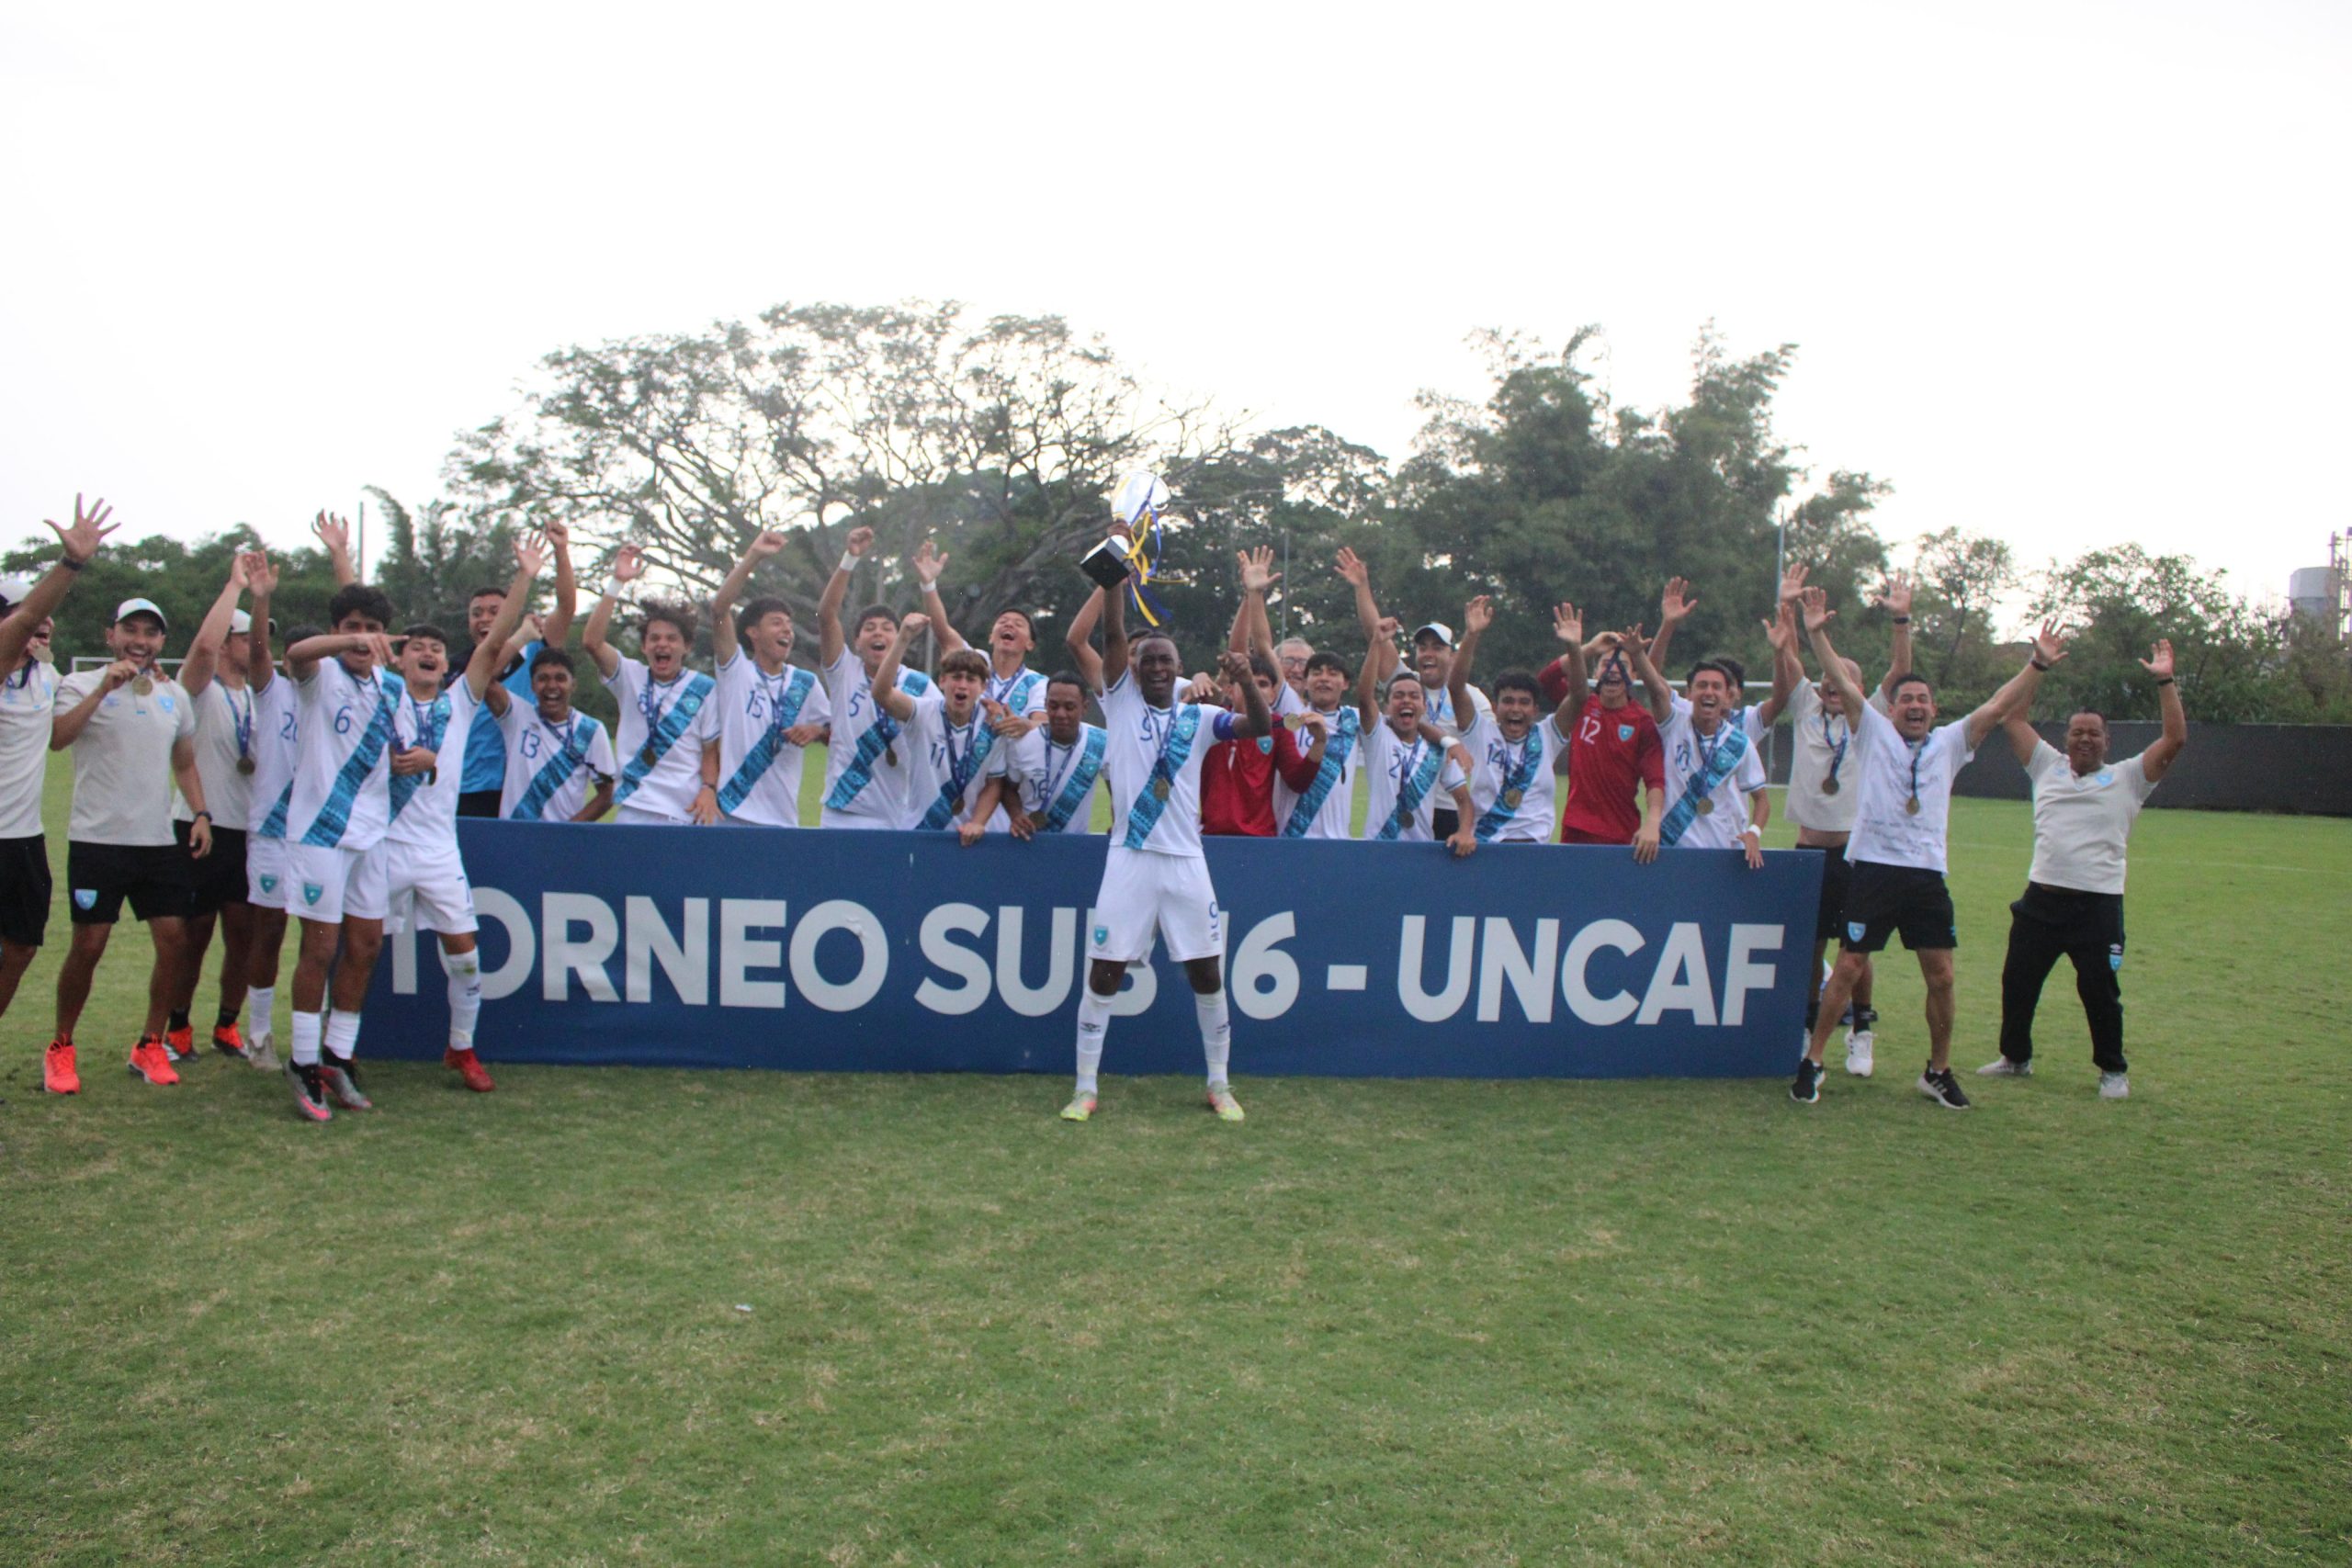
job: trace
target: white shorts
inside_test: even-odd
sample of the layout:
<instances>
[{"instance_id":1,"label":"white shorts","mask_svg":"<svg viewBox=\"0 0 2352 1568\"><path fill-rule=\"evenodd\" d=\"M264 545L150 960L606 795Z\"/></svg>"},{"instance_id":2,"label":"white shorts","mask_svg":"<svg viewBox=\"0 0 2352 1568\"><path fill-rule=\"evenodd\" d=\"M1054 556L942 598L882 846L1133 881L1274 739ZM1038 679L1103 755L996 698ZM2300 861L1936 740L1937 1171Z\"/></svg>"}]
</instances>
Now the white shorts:
<instances>
[{"instance_id":1,"label":"white shorts","mask_svg":"<svg viewBox=\"0 0 2352 1568\"><path fill-rule=\"evenodd\" d=\"M1088 949L1089 958L1131 964L1148 961L1156 930L1173 960L1183 962L1223 954L1222 918L1204 857L1179 856L1114 846L1108 848L1102 878L1094 903Z\"/></svg>"},{"instance_id":2,"label":"white shorts","mask_svg":"<svg viewBox=\"0 0 2352 1568\"><path fill-rule=\"evenodd\" d=\"M286 843L283 839L249 833L246 849L246 864L249 904L254 907L282 910L287 907L286 871Z\"/></svg>"},{"instance_id":3,"label":"white shorts","mask_svg":"<svg viewBox=\"0 0 2352 1568\"><path fill-rule=\"evenodd\" d=\"M388 931L398 932L413 924L416 929L449 934L473 933L478 929L471 890L455 840L429 846L387 840L385 846L388 857Z\"/></svg>"},{"instance_id":4,"label":"white shorts","mask_svg":"<svg viewBox=\"0 0 2352 1568\"><path fill-rule=\"evenodd\" d=\"M382 919L388 908L388 876L385 846L381 843L364 851L287 843L286 905L288 913L304 919L334 924L349 918Z\"/></svg>"}]
</instances>

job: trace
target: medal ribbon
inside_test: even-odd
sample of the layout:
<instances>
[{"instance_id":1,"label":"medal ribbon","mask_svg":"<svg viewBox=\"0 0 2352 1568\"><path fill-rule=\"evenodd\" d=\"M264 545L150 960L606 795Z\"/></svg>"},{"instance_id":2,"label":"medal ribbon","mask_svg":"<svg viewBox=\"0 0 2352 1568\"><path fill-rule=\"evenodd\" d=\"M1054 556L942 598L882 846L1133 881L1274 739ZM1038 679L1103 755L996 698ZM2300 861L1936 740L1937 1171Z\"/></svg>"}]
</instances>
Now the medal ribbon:
<instances>
[{"instance_id":1,"label":"medal ribbon","mask_svg":"<svg viewBox=\"0 0 2352 1568\"><path fill-rule=\"evenodd\" d=\"M1360 731L1361 718L1357 710L1351 707L1340 709L1317 777L1297 799L1281 836L1292 839L1304 838L1342 774Z\"/></svg>"},{"instance_id":2,"label":"medal ribbon","mask_svg":"<svg viewBox=\"0 0 2352 1568\"><path fill-rule=\"evenodd\" d=\"M1431 746L1421 752L1400 782L1395 807L1375 836L1378 840L1394 841L1414 818L1420 803L1438 776L1444 761L1443 749ZM1426 743L1416 741L1417 750Z\"/></svg>"},{"instance_id":3,"label":"medal ribbon","mask_svg":"<svg viewBox=\"0 0 2352 1568\"><path fill-rule=\"evenodd\" d=\"M412 745L438 752L444 738L450 713L450 701L446 693L435 698L429 708L417 704L412 695L408 698L416 732ZM406 774L390 777L390 816L396 819L424 782L424 774Z\"/></svg>"},{"instance_id":4,"label":"medal ribbon","mask_svg":"<svg viewBox=\"0 0 2352 1568\"><path fill-rule=\"evenodd\" d=\"M950 756L950 777L918 826L924 829L944 829L952 822L967 786L990 752L996 737L978 706L969 724L971 735L960 758L955 751L953 725L944 728L944 740Z\"/></svg>"},{"instance_id":5,"label":"medal ribbon","mask_svg":"<svg viewBox=\"0 0 2352 1568\"><path fill-rule=\"evenodd\" d=\"M1185 705L1173 711L1145 787L1131 802L1123 848L1139 849L1153 830L1173 792L1173 779L1188 761L1203 713L1198 705ZM1168 794L1164 796L1158 786L1165 784Z\"/></svg>"},{"instance_id":6,"label":"medal ribbon","mask_svg":"<svg viewBox=\"0 0 2352 1568\"><path fill-rule=\"evenodd\" d=\"M733 813L764 775L786 743L785 732L793 727L816 680L807 671L794 669L786 676L785 692L781 698L769 697L770 721L759 741L750 748L736 771L718 793L718 803L723 811Z\"/></svg>"},{"instance_id":7,"label":"medal ribbon","mask_svg":"<svg viewBox=\"0 0 2352 1568\"><path fill-rule=\"evenodd\" d=\"M658 728L650 728L644 745L624 768L615 796L616 805L626 800L653 770L660 765L696 714L715 684L710 676L697 672L683 678L684 689L663 708ZM650 683L639 698L640 712L647 712L651 692ZM653 754L649 761L644 752L649 750Z\"/></svg>"},{"instance_id":8,"label":"medal ribbon","mask_svg":"<svg viewBox=\"0 0 2352 1568\"><path fill-rule=\"evenodd\" d=\"M1510 803L1514 796L1522 803L1525 790L1531 785L1543 753L1542 737L1532 726L1520 756L1510 773L1502 780L1494 802L1476 822L1475 831L1477 842L1489 842L1517 814L1520 806Z\"/></svg>"},{"instance_id":9,"label":"medal ribbon","mask_svg":"<svg viewBox=\"0 0 2352 1568\"><path fill-rule=\"evenodd\" d=\"M827 809L845 811L872 780L874 765L902 731L899 724L876 703L876 716L870 727L859 738L852 759L822 803ZM918 696L931 689L928 678L917 671L901 671L898 688L910 696Z\"/></svg>"},{"instance_id":10,"label":"medal ribbon","mask_svg":"<svg viewBox=\"0 0 2352 1568\"><path fill-rule=\"evenodd\" d=\"M1744 729L1727 722L1719 727L1717 743L1704 750L1701 769L1686 780L1681 794L1660 825L1660 845L1669 847L1676 845L1696 818L1698 805L1728 777L1747 754L1749 743Z\"/></svg>"},{"instance_id":11,"label":"medal ribbon","mask_svg":"<svg viewBox=\"0 0 2352 1568\"><path fill-rule=\"evenodd\" d=\"M1040 830L1053 832L1064 831L1080 805L1090 796L1101 768L1107 743L1107 732L1091 726L1085 726L1082 750L1074 746L1072 750L1077 754L1046 815ZM1051 745L1048 741L1049 764Z\"/></svg>"},{"instance_id":12,"label":"medal ribbon","mask_svg":"<svg viewBox=\"0 0 2352 1568\"><path fill-rule=\"evenodd\" d=\"M594 720L576 715L560 733L541 716L534 713L535 719L558 739L558 752L534 777L507 816L510 820L542 820L547 805L577 771L594 737ZM583 722L592 727L588 731L591 740L576 740Z\"/></svg>"}]
</instances>

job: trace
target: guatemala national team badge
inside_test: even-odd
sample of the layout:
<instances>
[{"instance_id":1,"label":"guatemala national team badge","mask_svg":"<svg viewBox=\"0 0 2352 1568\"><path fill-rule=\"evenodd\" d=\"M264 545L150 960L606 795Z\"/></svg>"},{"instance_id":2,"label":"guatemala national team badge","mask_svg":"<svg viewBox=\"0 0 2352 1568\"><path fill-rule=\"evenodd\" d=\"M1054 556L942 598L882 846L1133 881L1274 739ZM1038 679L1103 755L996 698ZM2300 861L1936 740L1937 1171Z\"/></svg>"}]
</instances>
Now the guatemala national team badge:
<instances>
[{"instance_id":1,"label":"guatemala national team badge","mask_svg":"<svg viewBox=\"0 0 2352 1568\"><path fill-rule=\"evenodd\" d=\"M1635 726L1630 723L1621 723L1617 728L1618 737L1621 742L1627 742L1632 740L1635 733Z\"/></svg>"},{"instance_id":2,"label":"guatemala national team badge","mask_svg":"<svg viewBox=\"0 0 2352 1568\"><path fill-rule=\"evenodd\" d=\"M1863 940L1867 929L1865 923L1858 921L1849 921L1847 928L1849 940L1858 942Z\"/></svg>"}]
</instances>

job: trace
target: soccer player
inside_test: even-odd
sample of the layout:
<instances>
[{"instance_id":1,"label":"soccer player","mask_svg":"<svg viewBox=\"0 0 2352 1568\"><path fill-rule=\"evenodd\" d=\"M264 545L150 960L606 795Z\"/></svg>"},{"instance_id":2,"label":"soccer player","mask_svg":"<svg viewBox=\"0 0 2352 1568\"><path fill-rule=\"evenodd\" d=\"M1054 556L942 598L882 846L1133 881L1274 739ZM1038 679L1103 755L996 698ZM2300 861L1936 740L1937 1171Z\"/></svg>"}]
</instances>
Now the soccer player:
<instances>
[{"instance_id":1,"label":"soccer player","mask_svg":"<svg viewBox=\"0 0 2352 1568\"><path fill-rule=\"evenodd\" d=\"M905 827L911 789L928 763L912 744L900 745L900 724L875 700L873 675L897 641L898 617L888 606L876 604L857 613L854 638L844 638L840 612L856 566L873 546L873 529L862 526L851 530L844 553L819 600L820 670L832 717L827 765L827 791L820 820L823 828L894 829ZM920 671L900 670L897 689L917 698L930 689L930 680Z\"/></svg>"},{"instance_id":2,"label":"soccer player","mask_svg":"<svg viewBox=\"0 0 2352 1568\"><path fill-rule=\"evenodd\" d=\"M1434 842L1430 818L1440 795L1451 796L1457 829L1446 840L1456 858L1468 856L1477 847L1469 781L1470 757L1460 742L1426 721L1423 691L1417 672L1396 668L1395 621L1380 623L1359 675L1356 697L1368 784L1364 838L1373 841ZM1379 683L1383 664L1387 667L1385 693Z\"/></svg>"},{"instance_id":3,"label":"soccer player","mask_svg":"<svg viewBox=\"0 0 2352 1568\"><path fill-rule=\"evenodd\" d=\"M1891 694L1891 717L1869 706L1849 667L1830 645L1826 593L1811 587L1804 593L1804 622L1818 662L1858 722L1851 745L1857 802L1856 826L1849 844L1849 875L1841 952L1822 998L1809 1045L1789 1093L1800 1104L1817 1101L1826 1043L1851 993L1864 959L1898 931L1921 964L1930 1049L1928 1063L1917 1086L1920 1093L1949 1110L1970 1107L1950 1068L1949 1049L1954 1006L1955 917L1945 877L1951 781L1996 724L2021 704L2030 704L2041 674L2065 654L2062 633L2047 625L2034 639L2028 666L1963 720L1936 727L1937 706L1931 684L1917 673L1903 677Z\"/></svg>"},{"instance_id":4,"label":"soccer player","mask_svg":"<svg viewBox=\"0 0 2352 1568\"><path fill-rule=\"evenodd\" d=\"M1453 711L1450 682L1454 652L1454 632L1444 624L1432 622L1418 626L1410 637L1411 663L1422 696L1424 717L1449 737L1459 739L1466 728ZM1369 581L1368 569L1351 549L1343 547L1337 558L1340 575L1352 585L1359 625L1368 639L1375 636L1384 620ZM1452 801L1440 797L1432 807L1430 826L1433 838L1451 840L1460 825ZM1493 711L1487 696L1474 685L1469 688L1473 716Z\"/></svg>"},{"instance_id":5,"label":"soccer player","mask_svg":"<svg viewBox=\"0 0 2352 1568\"><path fill-rule=\"evenodd\" d=\"M2102 1099L2128 1098L2128 1065L2123 1053L2120 973L2125 952L2123 905L2128 837L2138 814L2188 742L2188 723L2177 686L2172 645L2160 639L2143 663L2158 688L2163 727L2160 738L2143 751L2117 764L2109 762L2109 729L2101 713L2084 709L2069 717L2064 752L2039 739L2020 708L2003 719L2005 729L2033 785L2034 852L2025 894L2011 906L2012 919L2003 973L2000 1054L1979 1076L2026 1077L2032 1071L2031 1028L2043 984L2061 955L2071 961L2089 1028Z\"/></svg>"},{"instance_id":6,"label":"soccer player","mask_svg":"<svg viewBox=\"0 0 2352 1568\"><path fill-rule=\"evenodd\" d=\"M1775 641L1776 659L1791 664L1793 680L1789 704L1793 744L1785 806L1797 829L1796 847L1821 851L1824 862L1811 974L1820 976L1828 943L1840 936L1849 872L1846 851L1855 823L1858 800L1851 753L1854 731L1837 682L1806 681L1794 637ZM1874 603L1888 609L1893 624L1891 662L1884 679L1870 694L1869 702L1882 716L1891 712L1891 693L1911 667L1910 608L1912 592L1907 578L1894 573ZM1874 1069L1874 962L1866 954L1855 980L1846 1046L1846 1070L1851 1075L1869 1077ZM1805 1028L1808 1043L1818 1014L1820 984L1809 987ZM1782 590L1795 583L1801 592L1804 568L1792 569ZM1861 669L1849 659L1847 672L1859 688Z\"/></svg>"},{"instance_id":7,"label":"soccer player","mask_svg":"<svg viewBox=\"0 0 2352 1568\"><path fill-rule=\"evenodd\" d=\"M1544 699L1567 707L1570 734L1568 760L1569 795L1561 818L1561 843L1634 847L1637 863L1656 861L1665 791L1663 742L1650 708L1631 700L1633 672L1627 649L1644 647L1639 626L1623 634L1602 633L1590 649L1600 657L1599 679L1588 683L1587 646L1576 642L1537 675Z\"/></svg>"},{"instance_id":8,"label":"soccer player","mask_svg":"<svg viewBox=\"0 0 2352 1568\"><path fill-rule=\"evenodd\" d=\"M1266 594L1282 575L1272 566L1274 552L1270 546L1237 552L1242 595L1228 638L1229 649L1249 659L1264 658L1276 673L1278 683L1272 715L1281 720L1310 711L1306 693L1306 664L1315 651L1304 638L1292 637L1276 647L1266 605Z\"/></svg>"},{"instance_id":9,"label":"soccer player","mask_svg":"<svg viewBox=\"0 0 2352 1568\"><path fill-rule=\"evenodd\" d=\"M1089 692L1084 677L1069 670L1051 676L1046 687L1044 727L1023 739L1036 745L1025 770L991 782L989 787L1004 794L1011 832L1024 840L1039 833L1091 834L1092 800L1108 750L1105 731L1083 719ZM1014 765L1021 768L1023 755L1016 750Z\"/></svg>"},{"instance_id":10,"label":"soccer player","mask_svg":"<svg viewBox=\"0 0 2352 1568\"><path fill-rule=\"evenodd\" d=\"M1492 713L1479 713L1472 700L1470 681L1477 648L1494 615L1490 596L1478 595L1465 608L1464 635L1448 670L1453 712L1478 714L1461 739L1472 761L1471 793L1479 814L1472 827L1476 842L1545 843L1553 834L1555 762L1567 742L1566 705L1540 715L1540 690L1534 676L1524 670L1508 670L1496 678ZM1581 623L1573 606L1563 603L1555 611L1555 633L1581 639Z\"/></svg>"},{"instance_id":11,"label":"soccer player","mask_svg":"<svg viewBox=\"0 0 2352 1568\"><path fill-rule=\"evenodd\" d=\"M905 616L870 685L878 706L903 728L900 743L914 748L919 762L903 827L928 831L961 828L969 820L977 831L985 829L985 822L971 819L971 811L988 778L1004 775L1012 747L1000 741L989 720L1005 714L1001 705L983 705L980 696L989 675L988 659L967 646L943 657L937 684L918 694L910 692L898 681L906 651L928 627L928 616L917 612Z\"/></svg>"},{"instance_id":12,"label":"soccer player","mask_svg":"<svg viewBox=\"0 0 2352 1568\"><path fill-rule=\"evenodd\" d=\"M1035 648L1035 621L1026 611L1010 607L999 614L991 624L986 654L991 668L981 697L1006 709L1005 716L995 723L1001 739L1014 739L1030 732L1045 718L1046 676L1027 667L1025 660ZM923 542L912 560L929 622L944 654L971 647L948 620L937 586L948 558L939 554L932 542Z\"/></svg>"},{"instance_id":13,"label":"soccer player","mask_svg":"<svg viewBox=\"0 0 2352 1568\"><path fill-rule=\"evenodd\" d=\"M0 584L0 1016L5 1014L28 967L43 942L53 891L41 812L44 780L59 686L50 646L54 611L115 525L106 523L110 512L102 499L86 509L77 494L72 527L44 522L60 538L61 557L36 583L13 579Z\"/></svg>"},{"instance_id":14,"label":"soccer player","mask_svg":"<svg viewBox=\"0 0 2352 1568\"><path fill-rule=\"evenodd\" d=\"M52 750L73 750L74 780L69 830L68 883L72 895L73 941L57 979L57 1031L45 1057L44 1088L51 1093L76 1093L79 1082L74 1035L95 972L125 902L149 928L154 952L147 1018L130 1060L130 1072L159 1087L179 1081L161 1042L172 993L185 958L186 919L193 890L192 860L209 851L211 820L194 754L195 714L185 692L155 665L168 633L163 612L150 600L137 596L120 603L106 637L112 662L66 678L58 687L50 743ZM171 787L175 778L194 814L187 846L178 844L172 830Z\"/></svg>"},{"instance_id":15,"label":"soccer player","mask_svg":"<svg viewBox=\"0 0 2352 1568\"><path fill-rule=\"evenodd\" d=\"M554 610L503 664L496 678L513 696L532 701L530 662L542 647L564 647L576 610L577 588L566 523L550 519L540 525L555 562ZM492 818L502 816L506 750L502 729L496 723L476 723L469 730L458 807L458 816ZM485 639L503 604L506 589L486 584L473 591L467 606L467 634L477 646ZM526 626L537 621L537 616L526 615ZM453 676L470 667L470 659Z\"/></svg>"},{"instance_id":16,"label":"soccer player","mask_svg":"<svg viewBox=\"0 0 2352 1568\"><path fill-rule=\"evenodd\" d=\"M1243 715L1178 701L1179 653L1171 637L1156 630L1128 644L1121 592L1097 589L1105 632L1098 694L1104 715L1114 817L1090 934L1088 983L1078 1008L1076 1088L1061 1117L1083 1122L1097 1110L1098 1075L1112 1004L1128 965L1149 961L1156 932L1184 968L1193 989L1206 1065L1207 1103L1223 1121L1239 1122L1245 1114L1228 1087L1229 1011L1221 976L1222 919L1201 846L1199 800L1204 731L1213 740L1253 738L1272 732L1272 716L1238 653L1225 653L1219 668L1243 696Z\"/></svg>"},{"instance_id":17,"label":"soccer player","mask_svg":"<svg viewBox=\"0 0 2352 1568\"><path fill-rule=\"evenodd\" d=\"M1677 695L1656 680L1657 652L1670 641L1670 628L1664 626L1648 649L1634 649L1660 731L1667 777L1666 807L1659 826L1659 842L1665 848L1739 849L1750 869L1761 868L1760 827L1749 807L1749 795L1760 786L1760 766L1754 760L1756 728L1739 716L1742 684L1738 673L1720 660L1702 660L1692 667L1686 682L1687 696ZM1669 583L1661 612L1675 625L1687 615L1679 577ZM1771 712L1786 700L1787 672L1777 664Z\"/></svg>"},{"instance_id":18,"label":"soccer player","mask_svg":"<svg viewBox=\"0 0 2352 1568\"><path fill-rule=\"evenodd\" d=\"M639 638L643 660L623 656L607 639L622 586L642 576L646 564L639 547L628 544L617 552L607 585L584 630L583 646L619 704L617 744L623 768L615 789L616 824L711 824L718 820L718 716L713 677L685 667L695 630L694 610L684 604L654 601L640 606Z\"/></svg>"},{"instance_id":19,"label":"soccer player","mask_svg":"<svg viewBox=\"0 0 2352 1568\"><path fill-rule=\"evenodd\" d=\"M420 773L413 762L397 762L389 787L390 819L385 840L388 928L398 931L410 924L437 934L451 1021L443 1059L470 1091L490 1093L495 1087L473 1047L481 996L474 899L459 852L457 832L462 769L439 767L441 756L458 761L470 755L469 735L475 727L492 728L495 712L516 705L506 686L493 682L548 549L544 539L526 536L515 540L516 574L491 623L479 628L468 664L455 682L447 681L448 639L439 627L425 623L408 627L396 666L404 684L402 735L416 753L431 753L434 763Z\"/></svg>"},{"instance_id":20,"label":"soccer player","mask_svg":"<svg viewBox=\"0 0 2352 1568\"><path fill-rule=\"evenodd\" d=\"M248 959L246 1059L258 1069L277 1073L282 1068L274 1048L275 990L288 913L286 833L295 761L300 749L299 711L294 682L277 671L273 658L269 612L277 580L277 567L256 551L245 569L254 630L248 637L248 682L253 702L252 754L256 767L249 778L246 854L247 900L251 919ZM288 629L286 647L322 635L323 628L307 624Z\"/></svg>"},{"instance_id":21,"label":"soccer player","mask_svg":"<svg viewBox=\"0 0 2352 1568\"><path fill-rule=\"evenodd\" d=\"M790 609L780 598L756 597L736 613L734 606L759 564L775 555L788 542L781 533L764 530L755 536L714 596L712 613L719 715L718 806L724 820L732 825L798 828L804 748L824 736L831 715L828 698L813 672L788 663L796 632Z\"/></svg>"},{"instance_id":22,"label":"soccer player","mask_svg":"<svg viewBox=\"0 0 2352 1568\"><path fill-rule=\"evenodd\" d=\"M543 647L529 661L533 703L510 702L495 713L507 750L500 815L507 820L592 823L600 819L611 805L617 765L609 734L598 720L571 707L577 671L571 655L562 647Z\"/></svg>"}]
</instances>

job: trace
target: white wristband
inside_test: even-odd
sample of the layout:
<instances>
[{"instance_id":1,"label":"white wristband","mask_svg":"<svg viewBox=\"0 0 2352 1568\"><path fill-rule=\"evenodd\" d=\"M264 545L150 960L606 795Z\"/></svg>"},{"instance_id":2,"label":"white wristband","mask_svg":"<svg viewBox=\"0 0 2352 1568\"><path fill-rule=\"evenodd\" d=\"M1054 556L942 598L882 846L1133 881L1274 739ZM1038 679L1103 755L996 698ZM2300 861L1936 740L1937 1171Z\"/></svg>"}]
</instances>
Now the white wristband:
<instances>
[{"instance_id":1,"label":"white wristband","mask_svg":"<svg viewBox=\"0 0 2352 1568\"><path fill-rule=\"evenodd\" d=\"M603 590L603 597L617 599L622 596L623 585L616 577L608 577Z\"/></svg>"},{"instance_id":2,"label":"white wristband","mask_svg":"<svg viewBox=\"0 0 2352 1568\"><path fill-rule=\"evenodd\" d=\"M936 577L923 578L918 578L919 585L922 592L926 594L935 592L938 580Z\"/></svg>"},{"instance_id":3,"label":"white wristband","mask_svg":"<svg viewBox=\"0 0 2352 1568\"><path fill-rule=\"evenodd\" d=\"M859 558L856 554L845 550L837 566L837 570L845 574L854 573Z\"/></svg>"}]
</instances>

